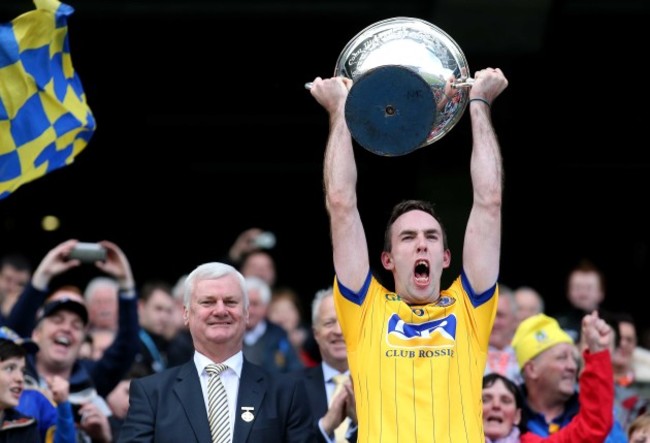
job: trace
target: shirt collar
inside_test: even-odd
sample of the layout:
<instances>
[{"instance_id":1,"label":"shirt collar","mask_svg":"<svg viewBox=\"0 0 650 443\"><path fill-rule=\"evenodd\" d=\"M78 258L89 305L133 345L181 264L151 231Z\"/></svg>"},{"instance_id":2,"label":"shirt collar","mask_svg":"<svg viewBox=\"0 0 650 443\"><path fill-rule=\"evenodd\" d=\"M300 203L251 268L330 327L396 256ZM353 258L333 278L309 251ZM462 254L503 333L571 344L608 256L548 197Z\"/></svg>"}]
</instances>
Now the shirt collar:
<instances>
[{"instance_id":1,"label":"shirt collar","mask_svg":"<svg viewBox=\"0 0 650 443\"><path fill-rule=\"evenodd\" d=\"M267 327L266 320L261 320L251 331L246 331L244 337L244 341L247 345L251 346L255 344L266 331Z\"/></svg>"},{"instance_id":2,"label":"shirt collar","mask_svg":"<svg viewBox=\"0 0 650 443\"><path fill-rule=\"evenodd\" d=\"M221 363L226 365L237 374L238 378L241 378L241 374L243 365L243 352L241 351L238 352L224 361L222 362L215 362L211 360L206 356L195 350L194 358L194 362L198 372L200 376L202 375L206 375L205 369L208 364L217 363Z\"/></svg>"},{"instance_id":3,"label":"shirt collar","mask_svg":"<svg viewBox=\"0 0 650 443\"><path fill-rule=\"evenodd\" d=\"M340 372L336 369L329 365L324 361L322 361L322 367L323 371L324 379L327 382L333 381L332 378L336 375L340 374ZM345 374L349 376L349 371L346 371L342 374Z\"/></svg>"}]
</instances>

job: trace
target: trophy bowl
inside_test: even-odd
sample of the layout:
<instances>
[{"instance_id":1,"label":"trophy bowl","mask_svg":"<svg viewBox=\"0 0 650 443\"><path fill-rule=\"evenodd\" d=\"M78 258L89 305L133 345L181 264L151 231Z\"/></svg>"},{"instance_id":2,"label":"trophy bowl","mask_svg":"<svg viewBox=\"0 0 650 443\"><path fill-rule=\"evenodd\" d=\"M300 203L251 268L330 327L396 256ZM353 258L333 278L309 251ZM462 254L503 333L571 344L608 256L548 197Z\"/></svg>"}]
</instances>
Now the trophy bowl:
<instances>
[{"instance_id":1,"label":"trophy bowl","mask_svg":"<svg viewBox=\"0 0 650 443\"><path fill-rule=\"evenodd\" d=\"M466 59L459 45L442 29L422 19L406 17L394 17L377 22L360 31L343 49L336 63L334 75L353 79L345 109L346 121L353 138L364 148L379 155L390 156L403 155L433 143L450 131L461 118L468 104L468 90L473 82Z\"/></svg>"}]
</instances>

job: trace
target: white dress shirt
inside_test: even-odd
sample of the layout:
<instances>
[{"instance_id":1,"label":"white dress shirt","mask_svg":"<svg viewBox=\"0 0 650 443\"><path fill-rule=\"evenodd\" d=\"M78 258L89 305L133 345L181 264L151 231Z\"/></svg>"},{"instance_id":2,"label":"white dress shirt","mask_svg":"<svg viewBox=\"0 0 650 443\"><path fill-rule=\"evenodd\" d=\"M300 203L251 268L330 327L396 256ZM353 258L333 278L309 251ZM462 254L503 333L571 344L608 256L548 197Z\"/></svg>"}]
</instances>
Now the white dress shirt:
<instances>
[{"instance_id":1,"label":"white dress shirt","mask_svg":"<svg viewBox=\"0 0 650 443\"><path fill-rule=\"evenodd\" d=\"M225 388L227 394L230 418L231 438L234 437L234 426L236 418L236 410L238 395L238 391L243 365L243 352L240 351L225 361L220 363L224 364L229 367L220 374L221 380ZM195 350L194 361L200 380L206 412L206 416L209 409L208 404L207 385L209 376L205 369L207 365L220 362L214 362L204 355Z\"/></svg>"}]
</instances>

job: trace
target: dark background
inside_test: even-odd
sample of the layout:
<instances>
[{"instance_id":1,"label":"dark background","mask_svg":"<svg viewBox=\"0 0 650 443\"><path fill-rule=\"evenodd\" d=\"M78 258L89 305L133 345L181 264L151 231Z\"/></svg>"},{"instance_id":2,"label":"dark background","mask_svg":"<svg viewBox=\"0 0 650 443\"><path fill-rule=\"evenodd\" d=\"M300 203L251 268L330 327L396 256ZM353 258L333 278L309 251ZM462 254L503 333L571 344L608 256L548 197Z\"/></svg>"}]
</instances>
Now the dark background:
<instances>
[{"instance_id":1,"label":"dark background","mask_svg":"<svg viewBox=\"0 0 650 443\"><path fill-rule=\"evenodd\" d=\"M642 328L650 325L645 309L650 264L647 208L650 167L647 161L648 85L641 63L647 53L648 1L412 1L208 1L83 1L69 2L76 10L68 22L73 65L80 77L97 122L97 131L74 163L25 185L0 202L0 252L19 250L29 254L36 264L49 249L69 237L91 242L107 238L119 244L130 258L138 281L159 276L172 282L201 262L221 258L239 232L256 225L276 233L279 281L296 287L307 304L316 290L332 283L331 249L322 192L322 159L327 133L327 116L302 85L316 76L330 76L342 48L359 32L376 21L395 16L419 17L436 24L452 36L463 50L472 72L487 66L502 68L511 84L493 106L493 118L502 146L506 175L501 282L511 286L532 285L546 297L548 313L565 307L564 284L569 269L581 258L589 258L602 268L608 279L606 307L631 311ZM358 147L359 201L376 267L388 210L401 198L429 198L438 205L452 240L452 268L446 275L447 283L459 270L463 230L471 202L469 175L469 115L465 115L452 131L436 143L402 157L379 157ZM1 0L0 17L3 23L32 8L29 1ZM59 216L63 226L56 232L40 231L40 219L48 213ZM87 268L68 277L82 281L95 272Z\"/></svg>"}]
</instances>

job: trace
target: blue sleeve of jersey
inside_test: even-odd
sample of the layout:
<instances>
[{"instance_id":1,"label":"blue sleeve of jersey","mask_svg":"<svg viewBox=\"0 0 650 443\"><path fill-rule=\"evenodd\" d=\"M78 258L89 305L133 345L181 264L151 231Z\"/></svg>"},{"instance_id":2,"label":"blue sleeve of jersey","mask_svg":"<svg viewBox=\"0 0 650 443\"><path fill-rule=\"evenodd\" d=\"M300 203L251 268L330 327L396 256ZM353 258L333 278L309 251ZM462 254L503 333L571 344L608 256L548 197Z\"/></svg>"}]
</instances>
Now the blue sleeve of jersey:
<instances>
[{"instance_id":1,"label":"blue sleeve of jersey","mask_svg":"<svg viewBox=\"0 0 650 443\"><path fill-rule=\"evenodd\" d=\"M345 299L360 306L363 302L367 294L369 286L371 282L372 276L371 272L369 271L365 281L359 293L356 293L346 287L337 279L338 286L341 293Z\"/></svg>"},{"instance_id":2,"label":"blue sleeve of jersey","mask_svg":"<svg viewBox=\"0 0 650 443\"><path fill-rule=\"evenodd\" d=\"M463 269L461 273L461 280L464 290L466 291L473 306L476 308L480 306L488 301L494 296L497 284L496 281L493 286L481 294L475 294L473 289Z\"/></svg>"},{"instance_id":3,"label":"blue sleeve of jersey","mask_svg":"<svg viewBox=\"0 0 650 443\"><path fill-rule=\"evenodd\" d=\"M76 432L72 407L69 401L60 403L57 407L57 417L56 428L54 436L54 443L63 443L74 442L76 437Z\"/></svg>"}]
</instances>

